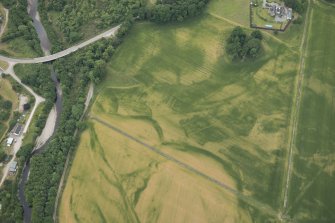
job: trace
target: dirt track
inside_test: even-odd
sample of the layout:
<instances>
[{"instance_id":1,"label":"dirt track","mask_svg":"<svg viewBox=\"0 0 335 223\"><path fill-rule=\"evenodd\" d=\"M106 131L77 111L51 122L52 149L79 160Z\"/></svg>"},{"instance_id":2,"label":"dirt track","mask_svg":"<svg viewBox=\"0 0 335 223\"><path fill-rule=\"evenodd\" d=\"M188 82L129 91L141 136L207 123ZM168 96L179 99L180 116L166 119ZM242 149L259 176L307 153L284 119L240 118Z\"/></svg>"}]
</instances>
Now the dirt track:
<instances>
[{"instance_id":1,"label":"dirt track","mask_svg":"<svg viewBox=\"0 0 335 223\"><path fill-rule=\"evenodd\" d=\"M9 13L8 9L4 8L6 15L5 23L2 25L0 33L0 37L1 37L6 29L8 22L8 17Z\"/></svg>"},{"instance_id":2,"label":"dirt track","mask_svg":"<svg viewBox=\"0 0 335 223\"><path fill-rule=\"evenodd\" d=\"M118 127L114 126L107 122L99 118L94 116L90 116L91 119L101 124L106 126L112 130L141 145L150 150L181 167L189 171L210 181L216 185L233 194L237 197L250 205L255 208L260 210L269 215L276 217L279 215L274 209L269 206L258 201L250 197L245 195L239 191L234 189L222 182L202 172L188 164L181 161L170 155L155 147L150 145L120 129Z\"/></svg>"},{"instance_id":3,"label":"dirt track","mask_svg":"<svg viewBox=\"0 0 335 223\"><path fill-rule=\"evenodd\" d=\"M288 194L290 183L292 173L293 163L293 149L294 149L297 132L299 118L299 114L301 102L303 91L303 83L305 75L305 59L307 55L308 41L309 31L311 23L313 14L313 10L310 6L310 1L308 1L308 7L306 15L306 20L304 26L304 30L300 47L300 60L298 72L298 78L296 86L297 87L296 92L295 98L293 102L293 106L291 119L291 123L290 125L292 129L290 135L288 157L288 164L286 178L286 182L284 192L284 197L282 210L283 214L285 214L287 207L288 198Z\"/></svg>"}]
</instances>

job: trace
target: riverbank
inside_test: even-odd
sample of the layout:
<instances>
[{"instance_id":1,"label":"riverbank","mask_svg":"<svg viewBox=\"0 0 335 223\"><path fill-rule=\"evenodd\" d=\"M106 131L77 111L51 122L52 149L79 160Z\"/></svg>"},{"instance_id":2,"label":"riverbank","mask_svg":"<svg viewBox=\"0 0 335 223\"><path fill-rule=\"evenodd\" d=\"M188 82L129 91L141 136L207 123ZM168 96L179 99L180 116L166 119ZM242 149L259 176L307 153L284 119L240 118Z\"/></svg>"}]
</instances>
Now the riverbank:
<instances>
[{"instance_id":1,"label":"riverbank","mask_svg":"<svg viewBox=\"0 0 335 223\"><path fill-rule=\"evenodd\" d=\"M60 116L62 108L62 94L61 89L59 83L57 79L57 75L54 71L53 67L51 64L50 69L51 74L50 77L53 80L54 86L56 89L56 101L54 106L51 110L48 116L45 126L40 135L37 139L33 150L31 155L26 162L24 166L23 171L22 177L19 186L19 199L23 208L24 214L24 222L27 223L31 222L31 209L27 200L25 196L25 186L28 180L29 175L30 171L30 160L36 155L42 152L46 149L48 144L50 140L54 134L58 126L60 120ZM40 43L41 48L45 56L50 55L51 45L46 32L41 22L37 8L38 2L37 0L28 0L28 15L32 18L34 27L37 33Z\"/></svg>"}]
</instances>

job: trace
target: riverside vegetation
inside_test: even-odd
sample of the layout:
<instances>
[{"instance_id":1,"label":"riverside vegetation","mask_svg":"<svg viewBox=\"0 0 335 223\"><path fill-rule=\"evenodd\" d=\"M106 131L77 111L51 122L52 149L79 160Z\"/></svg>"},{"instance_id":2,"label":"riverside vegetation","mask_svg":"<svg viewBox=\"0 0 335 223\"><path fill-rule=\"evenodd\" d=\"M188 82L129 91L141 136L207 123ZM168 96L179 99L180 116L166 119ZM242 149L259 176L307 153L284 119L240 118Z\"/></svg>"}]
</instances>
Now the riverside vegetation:
<instances>
[{"instance_id":1,"label":"riverside vegetation","mask_svg":"<svg viewBox=\"0 0 335 223\"><path fill-rule=\"evenodd\" d=\"M24 57L33 57L42 55L42 52L36 32L32 24L29 16L27 12L27 0L20 0L16 1L10 0L3 0L2 3L9 11L9 18L7 30L1 38L0 53L3 55L15 56Z\"/></svg>"}]
</instances>

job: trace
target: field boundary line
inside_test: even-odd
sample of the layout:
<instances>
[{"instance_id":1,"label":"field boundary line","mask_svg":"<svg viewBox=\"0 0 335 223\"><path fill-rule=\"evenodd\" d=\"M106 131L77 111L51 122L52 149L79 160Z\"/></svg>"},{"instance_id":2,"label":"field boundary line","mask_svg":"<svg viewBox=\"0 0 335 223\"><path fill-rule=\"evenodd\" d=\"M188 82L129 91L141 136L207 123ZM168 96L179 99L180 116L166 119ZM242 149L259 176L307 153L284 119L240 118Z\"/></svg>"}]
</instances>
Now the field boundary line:
<instances>
[{"instance_id":1,"label":"field boundary line","mask_svg":"<svg viewBox=\"0 0 335 223\"><path fill-rule=\"evenodd\" d=\"M208 12L209 15L220 20L226 21L227 22L233 25L239 26L245 28L249 29L251 28L242 24L229 19L225 17L220 16L216 14Z\"/></svg>"},{"instance_id":2,"label":"field boundary line","mask_svg":"<svg viewBox=\"0 0 335 223\"><path fill-rule=\"evenodd\" d=\"M294 150L297 134L297 130L298 126L300 109L302 96L303 92L303 85L305 74L305 59L307 56L308 38L309 34L308 32L310 29L312 24L313 8L311 10L311 4L309 0L308 5L304 27L304 30L300 47L299 52L300 50L300 60L299 64L295 95L293 103L293 107L291 115L291 122L290 126L292 127L291 132L289 137L288 156L287 158L288 162L286 176L286 181L284 191L283 203L282 210L282 214L285 218L287 207L288 197L288 193L290 185L292 170L294 164L293 157L293 148Z\"/></svg>"},{"instance_id":3,"label":"field boundary line","mask_svg":"<svg viewBox=\"0 0 335 223\"><path fill-rule=\"evenodd\" d=\"M204 178L218 186L233 194L237 197L255 208L264 212L265 213L277 218L279 214L273 208L252 198L247 196L236 190L232 188L226 184L202 172L188 164L183 162L168 154L155 147L148 144L133 136L119 128L111 124L104 120L90 114L89 118L105 126L131 140L141 145L155 153L168 160L175 163L182 168L186 169L195 174Z\"/></svg>"}]
</instances>

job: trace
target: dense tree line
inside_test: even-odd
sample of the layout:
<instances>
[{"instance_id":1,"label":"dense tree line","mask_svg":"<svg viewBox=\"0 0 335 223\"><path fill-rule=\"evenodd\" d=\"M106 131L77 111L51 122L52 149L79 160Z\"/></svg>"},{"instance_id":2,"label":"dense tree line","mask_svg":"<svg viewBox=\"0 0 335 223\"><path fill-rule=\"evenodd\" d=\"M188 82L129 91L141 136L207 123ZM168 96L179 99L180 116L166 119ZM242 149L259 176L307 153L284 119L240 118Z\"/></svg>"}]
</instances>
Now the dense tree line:
<instances>
[{"instance_id":1,"label":"dense tree line","mask_svg":"<svg viewBox=\"0 0 335 223\"><path fill-rule=\"evenodd\" d=\"M143 17L145 9L145 0L121 0L123 1L115 0L72 0L64 1L42 0L40 6L45 10L40 10L47 12L56 11L59 16L56 19L53 24L60 28L60 30L65 38L65 43L72 43L80 41L88 30L100 30L108 28L125 21L127 17Z\"/></svg>"},{"instance_id":2,"label":"dense tree line","mask_svg":"<svg viewBox=\"0 0 335 223\"><path fill-rule=\"evenodd\" d=\"M7 121L9 119L11 112L12 106L12 102L8 100L5 100L0 94L0 122L3 121Z\"/></svg>"},{"instance_id":3,"label":"dense tree line","mask_svg":"<svg viewBox=\"0 0 335 223\"><path fill-rule=\"evenodd\" d=\"M291 8L295 11L299 13L305 12L303 11L306 9L307 5L307 1L303 0L284 0L286 6L287 6Z\"/></svg>"},{"instance_id":4,"label":"dense tree line","mask_svg":"<svg viewBox=\"0 0 335 223\"><path fill-rule=\"evenodd\" d=\"M123 22L130 17L157 22L161 22L182 21L187 18L195 16L200 14L209 0L163 0L157 1L155 5L147 8L147 1L143 0L125 0L121 1L117 0L66 0L59 1L53 0L41 0L39 7L43 10L39 10L44 24L47 24L49 19L47 13L56 11L59 15L53 23L58 27L65 38L65 43L72 43L80 41L88 30L102 30ZM55 37L55 30L53 31L47 27L48 33ZM57 45L57 38L52 38L52 43Z\"/></svg>"},{"instance_id":5,"label":"dense tree line","mask_svg":"<svg viewBox=\"0 0 335 223\"><path fill-rule=\"evenodd\" d=\"M150 10L148 12L148 16L150 20L157 22L183 21L184 20L189 17L192 17L200 14L208 2L208 0L160 0L162 1L157 1L156 5Z\"/></svg>"},{"instance_id":6,"label":"dense tree line","mask_svg":"<svg viewBox=\"0 0 335 223\"><path fill-rule=\"evenodd\" d=\"M55 92L50 75L50 71L47 65L38 64L40 65L19 65L15 66L15 70L25 84L31 85L32 88L46 99L46 102L42 104L43 108L41 114L36 117L35 127L29 129L34 129L32 141L21 147L17 155L17 159L20 168L17 172L18 174L17 179L20 179L21 170L25 162L30 156L34 145L32 144L41 133L45 125L49 113L53 105L55 97ZM5 186L0 189L0 203L2 204L2 208L0 211L0 222L7 223L22 222L22 208L19 203L17 196L18 190L18 181L6 181ZM22 87L15 82L13 85L13 89L17 92L22 92ZM18 114L14 113L13 122L9 124L13 126L16 122ZM9 103L6 103L5 107L10 107ZM34 101L30 101L30 103L34 103Z\"/></svg>"},{"instance_id":7,"label":"dense tree line","mask_svg":"<svg viewBox=\"0 0 335 223\"><path fill-rule=\"evenodd\" d=\"M63 50L64 48L65 50L66 45L63 41L58 32L54 27L52 24L51 20L49 19L47 7L45 4L45 1L39 1L38 7L39 15L40 13L41 22L43 25L44 29L45 29L48 36L48 38L52 44L51 45L51 50L50 50L52 54ZM63 4L62 1L59 1L58 0L54 2L56 5L58 1L60 3L58 4Z\"/></svg>"},{"instance_id":8,"label":"dense tree line","mask_svg":"<svg viewBox=\"0 0 335 223\"><path fill-rule=\"evenodd\" d=\"M17 195L18 187L18 183L15 179L15 181L5 181L3 187L0 191L0 200L2 207L0 211L0 222L3 223L12 223L23 222L22 213L22 208L20 207Z\"/></svg>"},{"instance_id":9,"label":"dense tree line","mask_svg":"<svg viewBox=\"0 0 335 223\"><path fill-rule=\"evenodd\" d=\"M249 37L246 33L241 27L235 27L232 32L228 38L226 42L226 52L230 55L233 60L243 60L249 58L255 58L259 56L262 50L262 47L261 42L263 37L262 36L261 32L258 30L253 31Z\"/></svg>"},{"instance_id":10,"label":"dense tree line","mask_svg":"<svg viewBox=\"0 0 335 223\"><path fill-rule=\"evenodd\" d=\"M43 104L43 108L41 114L40 113L36 122L34 135L37 136L41 133L44 127L50 111L51 110L56 99L56 90L53 82L51 78L51 71L47 64L20 64L15 66L15 71L17 75L21 78L22 83L32 87L34 91L38 94L42 96L46 99Z\"/></svg>"},{"instance_id":11,"label":"dense tree line","mask_svg":"<svg viewBox=\"0 0 335 223\"><path fill-rule=\"evenodd\" d=\"M0 94L0 139L6 130L6 127L5 122L10 118L12 107L12 102L8 100L5 100ZM0 162L6 161L7 155L1 145L0 147Z\"/></svg>"},{"instance_id":12,"label":"dense tree line","mask_svg":"<svg viewBox=\"0 0 335 223\"><path fill-rule=\"evenodd\" d=\"M32 207L32 222L38 223L51 222L59 183L63 170L67 154L76 147L78 137L74 137L74 133L80 124L80 118L83 112L87 89L90 80L98 84L102 79L104 74L104 65L112 56L116 47L120 44L125 34L131 25L131 21L127 21L121 29L116 38L102 40L85 49L82 50L73 55L57 60L54 65L60 78L63 94L63 106L60 125L53 139L42 154L32 158L31 163L31 170L29 180L26 186L26 196L27 200Z\"/></svg>"},{"instance_id":13,"label":"dense tree line","mask_svg":"<svg viewBox=\"0 0 335 223\"><path fill-rule=\"evenodd\" d=\"M32 50L40 54L42 53L37 35L35 30L31 23L31 20L27 12L27 0L2 0L3 5L10 10L9 16L8 27L8 31L4 35L1 40L2 42L6 42L14 39L20 37L24 38L25 44L29 45Z\"/></svg>"}]
</instances>

